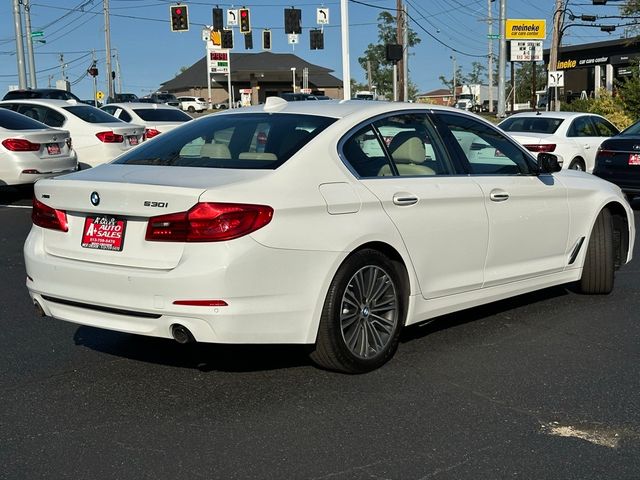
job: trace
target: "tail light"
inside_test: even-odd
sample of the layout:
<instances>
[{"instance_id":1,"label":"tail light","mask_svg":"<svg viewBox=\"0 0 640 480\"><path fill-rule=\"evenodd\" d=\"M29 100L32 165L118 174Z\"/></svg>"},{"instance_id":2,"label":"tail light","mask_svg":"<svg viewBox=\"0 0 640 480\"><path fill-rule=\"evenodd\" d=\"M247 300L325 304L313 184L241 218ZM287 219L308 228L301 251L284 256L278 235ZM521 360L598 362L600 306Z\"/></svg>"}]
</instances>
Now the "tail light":
<instances>
[{"instance_id":1,"label":"tail light","mask_svg":"<svg viewBox=\"0 0 640 480\"><path fill-rule=\"evenodd\" d=\"M597 152L597 157L611 157L615 156L616 152L611 150L601 149L600 148Z\"/></svg>"},{"instance_id":2,"label":"tail light","mask_svg":"<svg viewBox=\"0 0 640 480\"><path fill-rule=\"evenodd\" d=\"M37 143L33 143L25 139L16 139L10 138L2 141L2 145L8 150L13 151L39 151L41 146L41 145Z\"/></svg>"},{"instance_id":3,"label":"tail light","mask_svg":"<svg viewBox=\"0 0 640 480\"><path fill-rule=\"evenodd\" d=\"M68 231L66 212L61 210L57 210L39 201L34 196L33 200L32 219L33 224L44 228L66 232Z\"/></svg>"},{"instance_id":4,"label":"tail light","mask_svg":"<svg viewBox=\"0 0 640 480\"><path fill-rule=\"evenodd\" d=\"M96 137L103 143L120 143L124 142L124 138L122 135L116 134L112 131L106 131L102 132L96 133Z\"/></svg>"},{"instance_id":5,"label":"tail light","mask_svg":"<svg viewBox=\"0 0 640 480\"><path fill-rule=\"evenodd\" d=\"M209 242L224 241L238 238L253 232L268 224L272 220L273 210L270 206L243 204L217 203L198 203L188 211L153 217L149 218L145 239L149 241L194 242Z\"/></svg>"},{"instance_id":6,"label":"tail light","mask_svg":"<svg viewBox=\"0 0 640 480\"><path fill-rule=\"evenodd\" d=\"M557 144L531 144L529 145L524 145L524 147L528 150L532 152L541 153L539 152L547 153L555 151L556 145Z\"/></svg>"},{"instance_id":7,"label":"tail light","mask_svg":"<svg viewBox=\"0 0 640 480\"><path fill-rule=\"evenodd\" d=\"M155 129L150 128L145 130L144 135L146 139L152 138L160 134L161 132Z\"/></svg>"}]
</instances>

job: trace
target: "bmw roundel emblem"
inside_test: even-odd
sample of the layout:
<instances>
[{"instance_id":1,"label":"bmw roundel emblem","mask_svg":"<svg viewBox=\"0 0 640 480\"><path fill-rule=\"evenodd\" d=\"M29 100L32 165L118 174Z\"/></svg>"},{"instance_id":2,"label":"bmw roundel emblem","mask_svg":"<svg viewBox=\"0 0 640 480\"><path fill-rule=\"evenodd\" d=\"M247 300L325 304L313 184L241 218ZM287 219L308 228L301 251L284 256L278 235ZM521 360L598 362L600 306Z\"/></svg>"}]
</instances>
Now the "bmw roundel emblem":
<instances>
[{"instance_id":1,"label":"bmw roundel emblem","mask_svg":"<svg viewBox=\"0 0 640 480\"><path fill-rule=\"evenodd\" d=\"M100 197L98 193L99 192L93 192L91 193L90 198L92 205L97 206L99 205L100 201Z\"/></svg>"}]
</instances>

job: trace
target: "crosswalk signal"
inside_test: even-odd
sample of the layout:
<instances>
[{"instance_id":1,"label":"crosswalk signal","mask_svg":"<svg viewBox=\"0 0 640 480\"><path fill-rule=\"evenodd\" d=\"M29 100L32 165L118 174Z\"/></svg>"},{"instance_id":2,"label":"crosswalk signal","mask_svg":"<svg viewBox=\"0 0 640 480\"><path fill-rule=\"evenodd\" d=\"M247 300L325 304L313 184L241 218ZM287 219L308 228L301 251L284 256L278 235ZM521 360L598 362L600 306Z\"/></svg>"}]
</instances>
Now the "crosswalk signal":
<instances>
[{"instance_id":1,"label":"crosswalk signal","mask_svg":"<svg viewBox=\"0 0 640 480\"><path fill-rule=\"evenodd\" d=\"M323 32L319 29L311 29L310 32L310 50L320 50L324 49L324 37Z\"/></svg>"},{"instance_id":2,"label":"crosswalk signal","mask_svg":"<svg viewBox=\"0 0 640 480\"><path fill-rule=\"evenodd\" d=\"M223 29L223 10L217 7L212 9L213 22L212 25L212 30L215 31L221 32Z\"/></svg>"},{"instance_id":3,"label":"crosswalk signal","mask_svg":"<svg viewBox=\"0 0 640 480\"><path fill-rule=\"evenodd\" d=\"M289 8L284 10L285 30L285 34L302 34L301 23L301 9Z\"/></svg>"},{"instance_id":4,"label":"crosswalk signal","mask_svg":"<svg viewBox=\"0 0 640 480\"><path fill-rule=\"evenodd\" d=\"M233 49L233 31L231 30L223 30L222 33L221 39L221 43L222 49Z\"/></svg>"},{"instance_id":5,"label":"crosswalk signal","mask_svg":"<svg viewBox=\"0 0 640 480\"><path fill-rule=\"evenodd\" d=\"M171 31L189 31L188 10L187 5L171 5L170 8Z\"/></svg>"},{"instance_id":6,"label":"crosswalk signal","mask_svg":"<svg viewBox=\"0 0 640 480\"><path fill-rule=\"evenodd\" d=\"M250 20L250 16L249 9L245 8L241 8L239 11L240 22L239 25L241 33L246 34L251 31Z\"/></svg>"},{"instance_id":7,"label":"crosswalk signal","mask_svg":"<svg viewBox=\"0 0 640 480\"><path fill-rule=\"evenodd\" d=\"M262 49L265 50L271 50L271 31L269 30L263 30L262 35Z\"/></svg>"}]
</instances>

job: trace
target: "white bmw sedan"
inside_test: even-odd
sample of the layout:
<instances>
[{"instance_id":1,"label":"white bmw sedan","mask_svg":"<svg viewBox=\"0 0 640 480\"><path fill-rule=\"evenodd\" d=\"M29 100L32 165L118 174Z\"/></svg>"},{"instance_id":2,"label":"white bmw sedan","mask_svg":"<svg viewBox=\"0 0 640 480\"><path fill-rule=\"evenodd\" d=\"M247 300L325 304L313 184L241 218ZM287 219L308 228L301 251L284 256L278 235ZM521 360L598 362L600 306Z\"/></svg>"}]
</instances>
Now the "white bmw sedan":
<instances>
[{"instance_id":1,"label":"white bmw sedan","mask_svg":"<svg viewBox=\"0 0 640 480\"><path fill-rule=\"evenodd\" d=\"M175 107L164 104L130 102L126 103L114 103L105 105L100 109L125 122L144 126L144 135L146 139L149 139L180 126L186 122L192 120L192 117Z\"/></svg>"},{"instance_id":2,"label":"white bmw sedan","mask_svg":"<svg viewBox=\"0 0 640 480\"><path fill-rule=\"evenodd\" d=\"M605 118L600 115L576 112L523 112L509 117L500 123L499 127L510 134L527 149L535 153L550 152L558 156L563 168L590 172L594 170L596 154L601 143L608 138L619 133L618 129Z\"/></svg>"},{"instance_id":3,"label":"white bmw sedan","mask_svg":"<svg viewBox=\"0 0 640 480\"><path fill-rule=\"evenodd\" d=\"M0 101L0 107L9 109L30 117L54 128L63 128L69 131L73 139L73 146L78 158L79 165L83 168L92 167L112 160L119 155L142 142L144 133L144 127L124 122L92 106L72 100L32 99Z\"/></svg>"},{"instance_id":4,"label":"white bmw sedan","mask_svg":"<svg viewBox=\"0 0 640 480\"><path fill-rule=\"evenodd\" d=\"M617 186L581 172L561 171L554 155L544 153L535 158L502 131L473 115L445 107L357 101L291 102L272 97L263 105L197 119L147 142L107 165L36 183L32 227L24 248L29 292L39 312L54 318L119 331L189 341L225 343L295 343L312 345L311 358L325 368L348 372L365 372L381 366L394 355L402 328L440 315L554 285L576 282L583 293L605 294L613 290L615 270L631 260L635 234L633 213Z\"/></svg>"}]
</instances>

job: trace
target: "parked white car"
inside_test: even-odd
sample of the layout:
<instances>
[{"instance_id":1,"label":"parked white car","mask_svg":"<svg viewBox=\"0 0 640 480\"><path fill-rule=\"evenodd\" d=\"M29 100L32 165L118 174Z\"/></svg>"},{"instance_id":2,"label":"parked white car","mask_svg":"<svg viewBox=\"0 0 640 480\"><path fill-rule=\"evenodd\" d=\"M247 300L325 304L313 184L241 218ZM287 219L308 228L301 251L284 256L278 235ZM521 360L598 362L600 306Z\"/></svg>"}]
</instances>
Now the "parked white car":
<instances>
[{"instance_id":1,"label":"parked white car","mask_svg":"<svg viewBox=\"0 0 640 480\"><path fill-rule=\"evenodd\" d=\"M180 102L180 107L181 109L190 113L201 112L209 108L208 103L203 97L186 96L182 96L177 98L178 102Z\"/></svg>"},{"instance_id":2,"label":"parked white car","mask_svg":"<svg viewBox=\"0 0 640 480\"><path fill-rule=\"evenodd\" d=\"M63 128L69 131L73 140L73 147L77 155L78 162L81 168L93 167L112 160L122 153L143 141L144 129L142 125L128 124L92 106L72 100L26 99L0 102L0 106L28 116L54 128Z\"/></svg>"},{"instance_id":3,"label":"parked white car","mask_svg":"<svg viewBox=\"0 0 640 480\"><path fill-rule=\"evenodd\" d=\"M153 138L161 133L169 131L187 122L192 120L192 117L175 107L164 104L140 103L134 103L115 103L106 105L100 108L106 112L125 122L144 126L144 133L145 139Z\"/></svg>"},{"instance_id":4,"label":"parked white car","mask_svg":"<svg viewBox=\"0 0 640 480\"><path fill-rule=\"evenodd\" d=\"M38 179L69 173L77 169L77 160L76 155L72 148L72 141L68 131L60 129L53 129L42 123L7 109L0 108L0 185L14 185L34 183Z\"/></svg>"},{"instance_id":5,"label":"parked white car","mask_svg":"<svg viewBox=\"0 0 640 480\"><path fill-rule=\"evenodd\" d=\"M635 236L634 213L618 187L595 176L560 169L554 154L540 153L537 158L496 127L474 115L446 107L366 101L289 102L272 96L262 105L204 117L143 144L107 165L36 183L32 227L24 248L28 290L39 311L55 318L96 327L187 342L311 344L312 359L324 367L347 372L365 372L381 366L394 355L402 328L437 316L546 287L574 282L583 293L606 294L613 290L615 270L631 260Z\"/></svg>"},{"instance_id":6,"label":"parked white car","mask_svg":"<svg viewBox=\"0 0 640 480\"><path fill-rule=\"evenodd\" d=\"M600 144L606 139L618 134L619 130L604 117L593 114L570 112L528 112L513 115L502 121L498 126L532 152L551 152L561 157L563 168L592 172L595 165L595 157Z\"/></svg>"}]
</instances>

